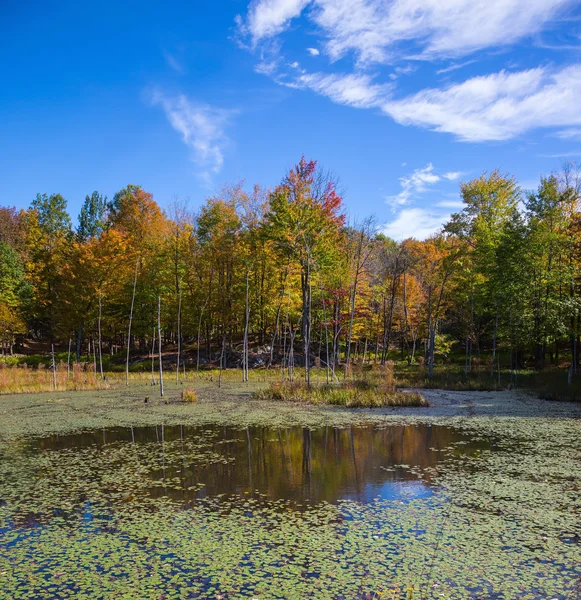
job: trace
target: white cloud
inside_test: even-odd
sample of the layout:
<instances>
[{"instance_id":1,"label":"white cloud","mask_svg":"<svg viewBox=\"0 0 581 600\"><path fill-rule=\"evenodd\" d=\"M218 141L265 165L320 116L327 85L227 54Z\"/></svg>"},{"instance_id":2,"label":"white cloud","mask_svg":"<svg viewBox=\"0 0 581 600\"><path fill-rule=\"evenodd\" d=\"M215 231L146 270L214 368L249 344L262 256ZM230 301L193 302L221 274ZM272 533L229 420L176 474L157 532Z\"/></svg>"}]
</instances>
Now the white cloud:
<instances>
[{"instance_id":1,"label":"white cloud","mask_svg":"<svg viewBox=\"0 0 581 600\"><path fill-rule=\"evenodd\" d=\"M490 0L483 2L467 0L313 0L254 0L250 5L244 26L254 43L281 33L293 18L298 17L308 4L313 5L308 15L318 28L320 36L324 39L326 52L335 60L353 51L361 62L387 62L401 52L401 45L406 43L405 53L410 53L409 44L415 50L414 54L422 58L462 56L484 48L504 46L542 31L547 23L567 7L575 4L577 0Z\"/></svg>"},{"instance_id":2,"label":"white cloud","mask_svg":"<svg viewBox=\"0 0 581 600\"><path fill-rule=\"evenodd\" d=\"M450 213L440 213L422 208L405 208L398 213L396 218L392 221L382 226L381 231L387 236L398 241L410 238L421 240L425 239L442 228L443 224L447 222L450 217Z\"/></svg>"},{"instance_id":3,"label":"white cloud","mask_svg":"<svg viewBox=\"0 0 581 600\"><path fill-rule=\"evenodd\" d=\"M248 15L243 27L251 36L254 44L264 38L268 38L276 35L282 32L286 27L289 21L299 15L310 0L255 0L249 5Z\"/></svg>"},{"instance_id":4,"label":"white cloud","mask_svg":"<svg viewBox=\"0 0 581 600\"><path fill-rule=\"evenodd\" d=\"M581 128L570 128L563 130L559 131L554 135L561 139L581 139Z\"/></svg>"},{"instance_id":5,"label":"white cloud","mask_svg":"<svg viewBox=\"0 0 581 600\"><path fill-rule=\"evenodd\" d=\"M159 91L155 91L151 96L151 100L154 105L160 105L163 109L167 118L174 129L181 134L183 142L192 150L192 158L198 169L198 175L208 184L212 177L221 170L224 160L223 152L229 141L224 130L235 111L217 108L204 104L200 104L188 99L185 95L171 96L166 95Z\"/></svg>"},{"instance_id":6,"label":"white cloud","mask_svg":"<svg viewBox=\"0 0 581 600\"><path fill-rule=\"evenodd\" d=\"M502 71L468 79L445 87L428 88L407 96L395 96L395 80L415 67L409 60L443 61L466 57L434 72L441 74L462 68L478 59L477 51L496 49L520 42L546 30L579 0L351 0L251 0L246 16L237 18L238 29L260 53L261 59L255 70L268 75L280 84L301 89L309 89L338 103L361 108L378 108L402 125L413 125L451 134L463 141L477 142L507 140L539 127L562 128L562 138L576 137L581 120L578 99L581 95L581 63L559 69L547 66L519 71ZM332 62L348 55L355 58L355 71L339 74L298 72L292 59L282 57L279 35L299 16L317 38L317 45L306 49L314 57L324 51ZM384 83L366 68L373 63L392 63L392 83Z\"/></svg>"},{"instance_id":7,"label":"white cloud","mask_svg":"<svg viewBox=\"0 0 581 600\"><path fill-rule=\"evenodd\" d=\"M444 200L436 203L436 206L442 208L461 210L463 208L464 204L462 200Z\"/></svg>"},{"instance_id":8,"label":"white cloud","mask_svg":"<svg viewBox=\"0 0 581 600\"><path fill-rule=\"evenodd\" d=\"M386 197L386 202L396 214L394 219L383 226L381 231L397 241L412 237L421 240L441 229L443 224L450 219L451 211L457 211L462 209L463 203L458 194L444 193L441 188L442 184L457 179L462 173L458 171L452 171L439 175L432 163L428 163L425 167L416 169L411 173L399 179L401 190L398 195ZM441 196L447 196L451 198L431 202L428 207L419 207L407 206L427 192L436 193Z\"/></svg>"},{"instance_id":9,"label":"white cloud","mask_svg":"<svg viewBox=\"0 0 581 600\"><path fill-rule=\"evenodd\" d=\"M370 76L362 74L333 74L314 73L301 75L286 85L298 88L308 88L319 94L329 97L333 102L359 108L367 108L381 105L391 86L384 84L375 84Z\"/></svg>"},{"instance_id":10,"label":"white cloud","mask_svg":"<svg viewBox=\"0 0 581 600\"><path fill-rule=\"evenodd\" d=\"M509 139L535 127L562 127L581 124L581 113L578 100L581 95L581 65L573 65L552 73L543 67L514 73L502 72L472 78L444 89L426 89L414 95L398 100L388 100L383 107L384 111L398 122L407 125L411 124L431 128L437 131L451 133L465 141L503 140Z\"/></svg>"},{"instance_id":11,"label":"white cloud","mask_svg":"<svg viewBox=\"0 0 581 600\"><path fill-rule=\"evenodd\" d=\"M386 201L394 210L398 207L409 203L411 199L427 191L432 186L440 181L441 177L434 172L434 166L430 163L425 167L414 170L410 175L404 176L399 179L402 190L396 195L387 197Z\"/></svg>"}]
</instances>

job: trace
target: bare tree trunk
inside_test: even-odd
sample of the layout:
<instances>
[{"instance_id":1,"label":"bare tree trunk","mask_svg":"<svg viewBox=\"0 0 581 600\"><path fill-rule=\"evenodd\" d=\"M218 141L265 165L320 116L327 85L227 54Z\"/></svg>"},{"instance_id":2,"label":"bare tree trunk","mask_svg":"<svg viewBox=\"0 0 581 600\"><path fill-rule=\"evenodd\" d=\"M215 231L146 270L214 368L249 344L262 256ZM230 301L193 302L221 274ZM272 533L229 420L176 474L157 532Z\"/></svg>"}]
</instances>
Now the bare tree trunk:
<instances>
[{"instance_id":1,"label":"bare tree trunk","mask_svg":"<svg viewBox=\"0 0 581 600\"><path fill-rule=\"evenodd\" d=\"M164 395L163 372L162 356L161 331L161 299L158 295L158 337L159 359L159 368L160 390L160 396L163 397Z\"/></svg>"},{"instance_id":2,"label":"bare tree trunk","mask_svg":"<svg viewBox=\"0 0 581 600\"><path fill-rule=\"evenodd\" d=\"M311 381L310 350L311 335L312 321L312 288L310 279L309 275L308 298L308 318L307 331L308 341L307 352L305 361L306 367L306 374L307 388L308 386L310 389Z\"/></svg>"},{"instance_id":3,"label":"bare tree trunk","mask_svg":"<svg viewBox=\"0 0 581 600\"><path fill-rule=\"evenodd\" d=\"M404 269L403 274L403 304L404 320L405 340L407 361L409 367L411 363L410 355L409 334L408 312L407 307L407 269Z\"/></svg>"},{"instance_id":4,"label":"bare tree trunk","mask_svg":"<svg viewBox=\"0 0 581 600\"><path fill-rule=\"evenodd\" d=\"M97 376L97 362L96 353L95 342L93 338L93 352L94 366L94 370L95 382L96 384Z\"/></svg>"},{"instance_id":5,"label":"bare tree trunk","mask_svg":"<svg viewBox=\"0 0 581 600\"><path fill-rule=\"evenodd\" d=\"M77 332L76 349L76 362L81 362L82 342L83 332L84 326L84 322L82 321Z\"/></svg>"},{"instance_id":6,"label":"bare tree trunk","mask_svg":"<svg viewBox=\"0 0 581 600\"><path fill-rule=\"evenodd\" d=\"M325 299L323 294L322 298L323 316L324 322L325 336L326 358L326 381L329 385L329 343L328 324L327 320Z\"/></svg>"},{"instance_id":7,"label":"bare tree trunk","mask_svg":"<svg viewBox=\"0 0 581 600\"><path fill-rule=\"evenodd\" d=\"M135 268L135 272L133 289L131 305L128 330L127 346L126 369L126 385L129 386L129 362L130 358L131 336L131 331L134 305L136 289L138 268L139 264L139 259L137 259Z\"/></svg>"},{"instance_id":8,"label":"bare tree trunk","mask_svg":"<svg viewBox=\"0 0 581 600\"><path fill-rule=\"evenodd\" d=\"M154 325L153 330L152 340L151 353L151 381L152 386L156 386L154 370L155 354L155 350L156 330Z\"/></svg>"},{"instance_id":9,"label":"bare tree trunk","mask_svg":"<svg viewBox=\"0 0 581 600\"><path fill-rule=\"evenodd\" d=\"M67 381L70 377L70 365L71 349L71 345L72 341L69 337L68 351L67 366Z\"/></svg>"},{"instance_id":10,"label":"bare tree trunk","mask_svg":"<svg viewBox=\"0 0 581 600\"><path fill-rule=\"evenodd\" d=\"M224 331L222 338L222 344L220 360L219 375L218 386L220 389L221 385L222 379L223 364L225 352L226 338L226 334Z\"/></svg>"},{"instance_id":11,"label":"bare tree trunk","mask_svg":"<svg viewBox=\"0 0 581 600\"><path fill-rule=\"evenodd\" d=\"M429 371L428 373L430 379L433 375L434 360L435 348L435 337L436 335L437 321L433 326L430 333L428 355Z\"/></svg>"},{"instance_id":12,"label":"bare tree trunk","mask_svg":"<svg viewBox=\"0 0 581 600\"><path fill-rule=\"evenodd\" d=\"M53 387L55 391L57 388L57 381L56 366L54 348L54 344L51 344L51 363L53 374Z\"/></svg>"},{"instance_id":13,"label":"bare tree trunk","mask_svg":"<svg viewBox=\"0 0 581 600\"><path fill-rule=\"evenodd\" d=\"M287 344L286 345L287 339L287 335L290 331L289 313L290 307L290 290L289 294L287 306L285 318L285 324L283 338L283 354L281 364L281 380L284 376L285 365L287 361L287 354L286 350Z\"/></svg>"},{"instance_id":14,"label":"bare tree trunk","mask_svg":"<svg viewBox=\"0 0 581 600\"><path fill-rule=\"evenodd\" d=\"M350 363L351 348L353 328L356 299L359 274L359 266L355 274L350 301L350 316L348 338L347 343L346 362L347 368ZM348 369L345 369L344 374L347 375Z\"/></svg>"},{"instance_id":15,"label":"bare tree trunk","mask_svg":"<svg viewBox=\"0 0 581 600\"><path fill-rule=\"evenodd\" d=\"M98 325L98 340L99 356L99 360L101 379L104 380L103 366L102 359L102 341L101 328L102 306L102 297L100 292L99 297L99 302Z\"/></svg>"},{"instance_id":16,"label":"bare tree trunk","mask_svg":"<svg viewBox=\"0 0 581 600\"><path fill-rule=\"evenodd\" d=\"M181 351L181 309L182 293L180 288L178 304L177 327L178 331L177 332L177 354L176 377L176 384L180 383L179 382L180 363Z\"/></svg>"},{"instance_id":17,"label":"bare tree trunk","mask_svg":"<svg viewBox=\"0 0 581 600\"><path fill-rule=\"evenodd\" d=\"M198 324L197 339L197 355L196 370L197 374L199 372L200 360L200 352L201 330L201 326L204 309L205 309L205 305L204 305L201 310Z\"/></svg>"},{"instance_id":18,"label":"bare tree trunk","mask_svg":"<svg viewBox=\"0 0 581 600\"><path fill-rule=\"evenodd\" d=\"M277 310L274 330L271 343L269 362L267 368L269 369L272 365L273 360L274 356L274 348L277 335L279 331L280 325L280 317L285 291L285 287L287 274L285 272L285 275L281 291L279 304Z\"/></svg>"},{"instance_id":19,"label":"bare tree trunk","mask_svg":"<svg viewBox=\"0 0 581 600\"><path fill-rule=\"evenodd\" d=\"M494 375L495 359L496 351L497 337L498 323L499 317L500 297L497 300L497 309L496 313L494 330L493 337L492 359L491 364L491 379Z\"/></svg>"},{"instance_id":20,"label":"bare tree trunk","mask_svg":"<svg viewBox=\"0 0 581 600\"><path fill-rule=\"evenodd\" d=\"M288 362L288 370L289 380L292 381L294 380L294 339L297 331L293 331L291 327L290 335L289 333L290 339L289 353Z\"/></svg>"},{"instance_id":21,"label":"bare tree trunk","mask_svg":"<svg viewBox=\"0 0 581 600\"><path fill-rule=\"evenodd\" d=\"M249 352L248 345L249 323L249 316L250 312L249 307L249 273L247 270L246 277L246 286L245 309L245 322L243 344L243 382L248 382L249 378L248 370L249 368Z\"/></svg>"}]
</instances>

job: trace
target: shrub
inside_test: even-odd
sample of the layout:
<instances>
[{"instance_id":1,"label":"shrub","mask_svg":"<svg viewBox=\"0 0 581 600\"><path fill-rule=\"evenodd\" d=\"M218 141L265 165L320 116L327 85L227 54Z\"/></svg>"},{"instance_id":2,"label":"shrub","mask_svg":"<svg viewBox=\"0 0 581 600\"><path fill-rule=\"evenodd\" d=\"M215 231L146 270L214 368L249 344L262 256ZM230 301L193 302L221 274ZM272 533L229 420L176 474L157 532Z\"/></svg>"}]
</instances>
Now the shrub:
<instances>
[{"instance_id":1,"label":"shrub","mask_svg":"<svg viewBox=\"0 0 581 600\"><path fill-rule=\"evenodd\" d=\"M197 400L197 394L195 389L190 387L184 389L181 393L181 397L182 401L191 403L195 403Z\"/></svg>"}]
</instances>

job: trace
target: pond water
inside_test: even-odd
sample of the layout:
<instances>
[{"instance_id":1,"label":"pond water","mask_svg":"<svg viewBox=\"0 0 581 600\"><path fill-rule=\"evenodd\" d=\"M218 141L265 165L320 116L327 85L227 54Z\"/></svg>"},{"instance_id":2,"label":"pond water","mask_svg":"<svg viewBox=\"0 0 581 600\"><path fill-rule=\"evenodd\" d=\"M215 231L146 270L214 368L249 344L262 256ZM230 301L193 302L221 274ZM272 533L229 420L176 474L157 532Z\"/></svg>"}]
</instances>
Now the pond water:
<instances>
[{"instance_id":1,"label":"pond water","mask_svg":"<svg viewBox=\"0 0 581 600\"><path fill-rule=\"evenodd\" d=\"M395 598L443 597L434 591L446 588L447 598L505 598L497 589L505 574L519 567L525 574L541 565L532 594L512 592L511 598L544 598L539 582L558 582L565 568L556 562L550 579L548 562L536 564L535 549L519 543L519 525L500 521L496 509L464 510L442 483L441 473L460 486L480 469L481 457L496 454L500 448L489 440L448 426L403 425L302 428L191 426L117 427L42 438L22 438L0 443L0 598L203 598L221 600L244 597L348 599Z\"/></svg>"},{"instance_id":2,"label":"pond water","mask_svg":"<svg viewBox=\"0 0 581 600\"><path fill-rule=\"evenodd\" d=\"M162 426L146 428L114 428L31 440L23 452L48 454L75 451L81 454L88 451L98 458L109 452L127 452L130 461L143 454L148 476L138 485L141 492L145 487L153 497L165 496L181 501L225 495L253 494L269 500L289 500L299 504L334 503L345 498L367 504L376 498L387 499L429 497L433 492L429 474L444 457L472 455L490 447L487 442L470 440L469 436L450 427L423 425L377 427L322 428L313 430L299 427L280 429L261 427L235 428L218 426L192 427Z\"/></svg>"}]
</instances>

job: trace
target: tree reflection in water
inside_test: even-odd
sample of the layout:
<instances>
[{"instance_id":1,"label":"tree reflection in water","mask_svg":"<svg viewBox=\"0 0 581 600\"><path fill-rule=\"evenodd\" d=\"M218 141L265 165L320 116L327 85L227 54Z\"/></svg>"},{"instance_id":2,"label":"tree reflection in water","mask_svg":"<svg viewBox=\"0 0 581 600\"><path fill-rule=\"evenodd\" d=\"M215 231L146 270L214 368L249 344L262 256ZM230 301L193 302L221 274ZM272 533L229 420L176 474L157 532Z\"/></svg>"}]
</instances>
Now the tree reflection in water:
<instances>
[{"instance_id":1,"label":"tree reflection in water","mask_svg":"<svg viewBox=\"0 0 581 600\"><path fill-rule=\"evenodd\" d=\"M429 496L431 492L429 469L421 480L414 472L416 467L421 469L434 468L443 457L443 450L452 448L455 454L469 454L490 446L482 442L471 442L465 434L452 428L433 425L392 425L381 428L360 426L341 429L328 427L314 429L295 427L281 429L261 427L234 428L219 426L194 427L170 426L151 428L115 428L107 430L106 438L91 432L61 437L46 438L40 441L40 447L46 450L115 443L160 444L160 465L149 473L152 481L181 479L182 486L151 486L150 493L155 496L167 495L176 500L185 499L187 487L205 484L196 494L201 498L224 494L260 494L271 500L279 499L313 503L325 501L332 503L342 499L370 502L377 497L388 499ZM225 460L210 462L191 460L186 449L190 443L197 443ZM181 453L179 460L169 459L177 452Z\"/></svg>"}]
</instances>

